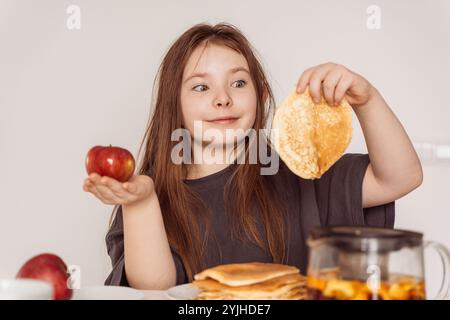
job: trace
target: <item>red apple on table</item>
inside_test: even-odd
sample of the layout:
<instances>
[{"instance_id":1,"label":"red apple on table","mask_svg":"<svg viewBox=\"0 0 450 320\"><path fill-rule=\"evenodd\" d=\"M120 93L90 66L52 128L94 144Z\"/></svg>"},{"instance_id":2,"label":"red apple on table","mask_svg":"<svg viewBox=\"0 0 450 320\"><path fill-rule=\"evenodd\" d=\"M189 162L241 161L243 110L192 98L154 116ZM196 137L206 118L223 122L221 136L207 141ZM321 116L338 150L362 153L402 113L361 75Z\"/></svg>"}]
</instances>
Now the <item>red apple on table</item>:
<instances>
[{"instance_id":1,"label":"red apple on table","mask_svg":"<svg viewBox=\"0 0 450 320\"><path fill-rule=\"evenodd\" d=\"M128 181L132 176L135 169L135 161L133 155L126 149L109 145L111 146L95 146L90 149L86 157L86 169L88 174L95 172L102 176L108 176L122 182Z\"/></svg>"},{"instance_id":2,"label":"red apple on table","mask_svg":"<svg viewBox=\"0 0 450 320\"><path fill-rule=\"evenodd\" d=\"M22 278L49 281L53 286L54 300L67 300L71 298L72 294L72 289L67 287L68 280L70 276L67 271L67 266L61 258L54 254L49 253L45 253L36 256L28 260L21 268L15 278Z\"/></svg>"}]
</instances>

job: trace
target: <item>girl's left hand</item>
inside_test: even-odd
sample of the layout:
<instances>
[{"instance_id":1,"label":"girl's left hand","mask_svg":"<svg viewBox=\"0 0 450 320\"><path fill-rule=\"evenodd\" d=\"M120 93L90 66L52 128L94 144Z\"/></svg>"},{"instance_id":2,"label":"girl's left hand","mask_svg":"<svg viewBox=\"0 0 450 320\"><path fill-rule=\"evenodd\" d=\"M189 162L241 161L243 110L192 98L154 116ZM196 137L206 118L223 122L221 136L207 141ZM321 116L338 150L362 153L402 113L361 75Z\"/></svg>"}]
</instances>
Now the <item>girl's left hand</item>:
<instances>
[{"instance_id":1,"label":"girl's left hand","mask_svg":"<svg viewBox=\"0 0 450 320\"><path fill-rule=\"evenodd\" d=\"M365 78L349 70L344 66L333 63L326 63L308 69L304 71L299 80L297 86L297 92L303 93L307 86L309 86L310 95L316 103L320 102L321 88L328 104L333 105L338 105L344 97L352 107L364 105L373 97L375 89Z\"/></svg>"}]
</instances>

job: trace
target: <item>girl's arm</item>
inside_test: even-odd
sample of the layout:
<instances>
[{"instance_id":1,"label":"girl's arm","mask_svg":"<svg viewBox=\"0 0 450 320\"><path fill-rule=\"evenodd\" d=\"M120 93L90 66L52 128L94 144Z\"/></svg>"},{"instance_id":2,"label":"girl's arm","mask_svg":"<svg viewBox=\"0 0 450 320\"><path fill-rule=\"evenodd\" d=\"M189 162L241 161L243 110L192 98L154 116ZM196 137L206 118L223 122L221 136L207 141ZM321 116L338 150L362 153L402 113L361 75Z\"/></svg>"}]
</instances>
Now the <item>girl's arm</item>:
<instances>
[{"instance_id":1,"label":"girl's arm","mask_svg":"<svg viewBox=\"0 0 450 320\"><path fill-rule=\"evenodd\" d=\"M161 290L170 288L176 284L176 272L175 265L168 241L157 196L154 191L149 198L137 204L123 205L124 242L125 260L125 270L128 282L133 287L137 289L157 289Z\"/></svg>"},{"instance_id":2,"label":"girl's arm","mask_svg":"<svg viewBox=\"0 0 450 320\"><path fill-rule=\"evenodd\" d=\"M407 134L400 122L388 106L379 92L372 86L373 93L367 103L353 108L361 126L365 139L370 159L370 163L366 172L363 182L363 207L370 207L393 201L405 195L421 185L423 178L421 163Z\"/></svg>"},{"instance_id":3,"label":"girl's arm","mask_svg":"<svg viewBox=\"0 0 450 320\"><path fill-rule=\"evenodd\" d=\"M325 98L330 105L337 105L344 97L353 108L363 131L369 154L370 162L363 181L363 207L370 207L387 203L399 198L417 188L422 182L423 177L421 163L406 132L381 95L366 79L342 66L332 63L326 63L306 70L298 80L297 91L301 93L309 86L310 94L316 102L320 101L321 89Z\"/></svg>"},{"instance_id":4,"label":"girl's arm","mask_svg":"<svg viewBox=\"0 0 450 320\"><path fill-rule=\"evenodd\" d=\"M153 180L147 175L135 175L128 181L123 183L106 176L101 177L96 173L92 173L85 181L83 188L86 192L90 192L105 204L122 205L123 225L125 271L129 285L138 289L166 289L176 284L176 268L167 238L159 202L155 190Z\"/></svg>"}]
</instances>

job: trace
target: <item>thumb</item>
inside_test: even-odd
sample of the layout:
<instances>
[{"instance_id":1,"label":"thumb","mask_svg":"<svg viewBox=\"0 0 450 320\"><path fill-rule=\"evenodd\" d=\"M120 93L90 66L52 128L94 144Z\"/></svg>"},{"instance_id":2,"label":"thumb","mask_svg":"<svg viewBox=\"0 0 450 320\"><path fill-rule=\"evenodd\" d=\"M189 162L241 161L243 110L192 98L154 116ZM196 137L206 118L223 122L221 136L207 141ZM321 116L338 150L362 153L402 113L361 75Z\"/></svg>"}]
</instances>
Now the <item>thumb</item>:
<instances>
[{"instance_id":1,"label":"thumb","mask_svg":"<svg viewBox=\"0 0 450 320\"><path fill-rule=\"evenodd\" d=\"M137 186L136 184L131 182L128 182L124 184L124 188L129 192L131 193L135 193L137 190Z\"/></svg>"}]
</instances>

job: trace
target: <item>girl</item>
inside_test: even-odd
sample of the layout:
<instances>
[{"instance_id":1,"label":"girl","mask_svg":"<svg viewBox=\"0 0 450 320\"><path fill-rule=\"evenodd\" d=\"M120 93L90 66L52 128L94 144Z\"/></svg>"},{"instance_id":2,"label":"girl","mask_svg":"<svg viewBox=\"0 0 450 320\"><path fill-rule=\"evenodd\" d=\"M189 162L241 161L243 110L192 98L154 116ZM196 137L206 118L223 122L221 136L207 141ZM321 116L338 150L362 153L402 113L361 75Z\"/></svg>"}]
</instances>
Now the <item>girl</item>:
<instances>
[{"instance_id":1,"label":"girl","mask_svg":"<svg viewBox=\"0 0 450 320\"><path fill-rule=\"evenodd\" d=\"M254 129L259 134L271 118L275 104L271 89L251 46L239 30L228 24L209 25L201 24L189 29L173 43L163 60L158 73L157 92L155 108L141 146L145 146L144 155L137 174L129 182L121 183L111 178L92 174L85 180L83 189L93 194L104 203L115 205L112 225L106 237L107 248L114 268L104 284L109 285L126 285L141 289L164 289L190 281L198 271L220 264L255 261L281 263L296 266L305 274L308 254L306 239L311 228L322 225L363 225L393 228L394 221L394 201L418 187L422 182L421 164L405 131L380 94L366 79L340 65L328 63L313 67L302 73L297 85L298 93L308 89L313 98L319 99L321 90L329 104L338 104L344 97L350 103L362 127L369 154L345 154L318 180L306 180L296 176L281 162L275 175L262 175L260 170L264 165L259 161L252 165L248 160L238 164L235 156L224 162L208 163L195 161L191 163L176 164L171 157L176 141L172 141L171 133L182 127L194 136L195 122L203 124L202 130L213 129L223 134L228 129ZM205 147L209 140L192 139L193 146ZM245 143L245 152L247 159L249 143ZM225 140L222 146L229 145L232 141Z\"/></svg>"}]
</instances>

